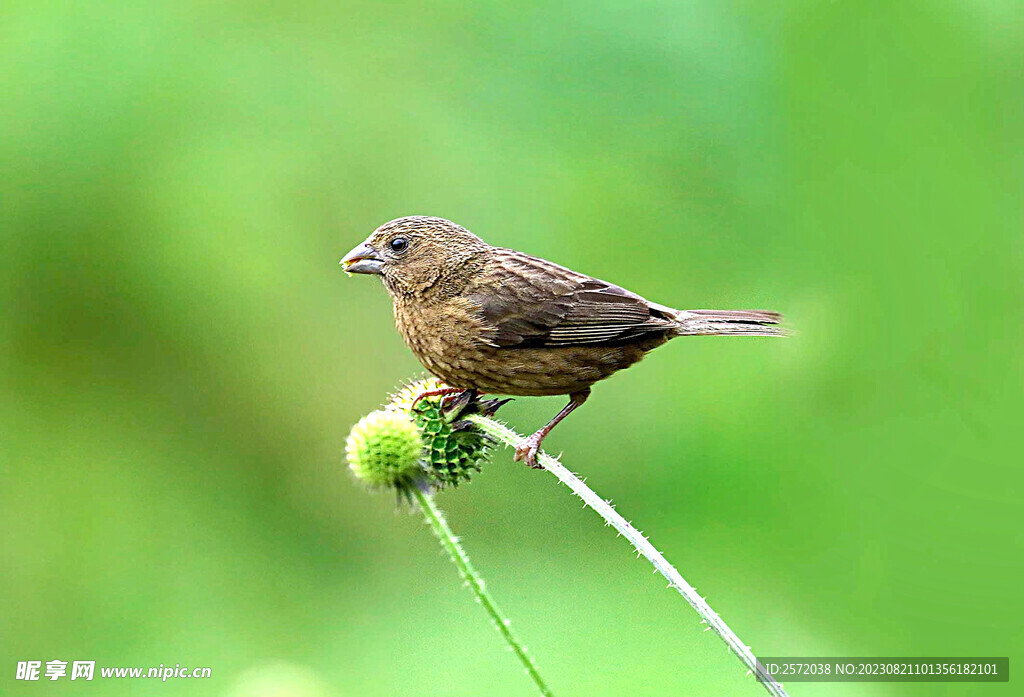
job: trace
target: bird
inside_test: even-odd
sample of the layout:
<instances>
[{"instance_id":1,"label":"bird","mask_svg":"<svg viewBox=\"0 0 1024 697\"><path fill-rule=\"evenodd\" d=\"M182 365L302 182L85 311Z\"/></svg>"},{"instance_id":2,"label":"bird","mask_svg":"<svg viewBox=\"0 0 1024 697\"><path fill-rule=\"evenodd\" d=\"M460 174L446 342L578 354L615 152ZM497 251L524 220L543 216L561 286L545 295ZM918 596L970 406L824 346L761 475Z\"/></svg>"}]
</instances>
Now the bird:
<instances>
[{"instance_id":1,"label":"bird","mask_svg":"<svg viewBox=\"0 0 1024 697\"><path fill-rule=\"evenodd\" d=\"M407 216L383 224L340 260L346 273L378 275L392 300L396 328L420 364L449 387L430 393L445 396L459 393L522 396L568 395L570 402L545 425L516 446L514 459L538 469L537 456L543 441L556 425L587 400L593 384L641 360L648 352L675 337L701 335L778 337L785 335L779 313L762 310L678 310L648 300L624 288L516 250L492 246L462 226L441 217Z\"/></svg>"}]
</instances>

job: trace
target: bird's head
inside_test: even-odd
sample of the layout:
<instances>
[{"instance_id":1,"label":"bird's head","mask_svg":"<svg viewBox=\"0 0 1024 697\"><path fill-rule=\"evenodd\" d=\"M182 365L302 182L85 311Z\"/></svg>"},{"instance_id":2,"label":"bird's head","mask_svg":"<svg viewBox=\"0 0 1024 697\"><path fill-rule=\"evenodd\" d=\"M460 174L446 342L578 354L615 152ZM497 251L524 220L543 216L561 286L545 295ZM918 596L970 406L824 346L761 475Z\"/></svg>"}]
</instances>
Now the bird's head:
<instances>
[{"instance_id":1,"label":"bird's head","mask_svg":"<svg viewBox=\"0 0 1024 697\"><path fill-rule=\"evenodd\" d=\"M443 218L419 216L410 216L393 220L377 228L366 240L351 251L340 262L346 272L380 275L391 293L422 293L448 277L489 246L465 228Z\"/></svg>"}]
</instances>

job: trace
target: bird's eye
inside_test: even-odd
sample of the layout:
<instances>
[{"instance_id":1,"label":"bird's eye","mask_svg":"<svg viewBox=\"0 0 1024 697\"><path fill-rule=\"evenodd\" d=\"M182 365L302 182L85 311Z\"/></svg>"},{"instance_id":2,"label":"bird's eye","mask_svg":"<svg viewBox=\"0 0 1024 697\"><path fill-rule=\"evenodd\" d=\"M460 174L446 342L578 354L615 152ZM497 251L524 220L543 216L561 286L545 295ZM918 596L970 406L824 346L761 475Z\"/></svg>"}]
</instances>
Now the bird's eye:
<instances>
[{"instance_id":1,"label":"bird's eye","mask_svg":"<svg viewBox=\"0 0 1024 697\"><path fill-rule=\"evenodd\" d=\"M405 250L408 246L408 239L401 237L397 237L390 241L389 246L392 251L399 253Z\"/></svg>"}]
</instances>

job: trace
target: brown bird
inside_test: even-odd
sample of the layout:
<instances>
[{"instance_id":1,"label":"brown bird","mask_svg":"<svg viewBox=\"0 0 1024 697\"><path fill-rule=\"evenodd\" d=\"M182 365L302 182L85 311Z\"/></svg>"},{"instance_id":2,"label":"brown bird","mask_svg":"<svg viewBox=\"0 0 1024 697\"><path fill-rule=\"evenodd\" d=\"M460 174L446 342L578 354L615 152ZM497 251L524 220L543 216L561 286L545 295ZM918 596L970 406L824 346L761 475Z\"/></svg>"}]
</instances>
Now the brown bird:
<instances>
[{"instance_id":1,"label":"brown bird","mask_svg":"<svg viewBox=\"0 0 1024 697\"><path fill-rule=\"evenodd\" d=\"M625 289L517 251L492 246L459 225L443 218L412 216L386 222L341 260L346 272L380 275L393 301L395 321L403 339L426 369L452 387L442 393L464 392L530 396L569 395L570 401L550 422L517 446L515 458L537 468L536 455L545 436L564 418L588 398L592 384L640 360L649 351L674 337L691 335L782 336L779 313L759 310L678 310L649 301Z\"/></svg>"}]
</instances>

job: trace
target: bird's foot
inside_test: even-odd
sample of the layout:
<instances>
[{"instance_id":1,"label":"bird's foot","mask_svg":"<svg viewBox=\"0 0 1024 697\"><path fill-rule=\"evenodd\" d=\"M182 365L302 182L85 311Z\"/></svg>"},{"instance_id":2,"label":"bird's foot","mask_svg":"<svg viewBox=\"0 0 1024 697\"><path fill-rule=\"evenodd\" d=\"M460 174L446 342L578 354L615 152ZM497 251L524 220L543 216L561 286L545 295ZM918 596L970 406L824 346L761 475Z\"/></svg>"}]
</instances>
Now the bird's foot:
<instances>
[{"instance_id":1,"label":"bird's foot","mask_svg":"<svg viewBox=\"0 0 1024 697\"><path fill-rule=\"evenodd\" d=\"M544 427L522 441L516 446L514 460L523 461L532 468L541 470L544 466L537 464L537 456L542 442L552 429L570 413L585 402L590 392L589 388L570 394L570 402Z\"/></svg>"},{"instance_id":2,"label":"bird's foot","mask_svg":"<svg viewBox=\"0 0 1024 697\"><path fill-rule=\"evenodd\" d=\"M443 408L444 404L444 398L451 395L466 391L462 388L445 387L440 389L425 391L417 395L410 406L410 410L414 410L419 402L423 399L429 397L442 396L442 402L440 406Z\"/></svg>"},{"instance_id":3,"label":"bird's foot","mask_svg":"<svg viewBox=\"0 0 1024 697\"><path fill-rule=\"evenodd\" d=\"M522 441L516 446L515 451L514 460L523 462L532 469L543 469L542 465L538 464L537 457L543 437L536 433Z\"/></svg>"}]
</instances>

